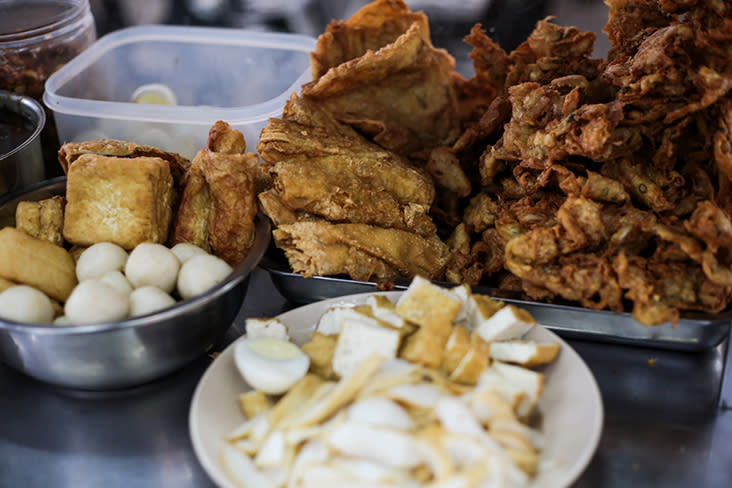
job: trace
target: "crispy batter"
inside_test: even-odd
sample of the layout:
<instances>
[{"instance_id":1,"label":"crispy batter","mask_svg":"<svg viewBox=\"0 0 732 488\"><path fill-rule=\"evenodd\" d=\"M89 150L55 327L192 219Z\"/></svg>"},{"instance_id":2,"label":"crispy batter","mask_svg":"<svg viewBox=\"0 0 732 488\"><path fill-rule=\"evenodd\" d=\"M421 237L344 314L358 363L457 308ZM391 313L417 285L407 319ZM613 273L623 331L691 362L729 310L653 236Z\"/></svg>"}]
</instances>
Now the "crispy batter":
<instances>
[{"instance_id":1,"label":"crispy batter","mask_svg":"<svg viewBox=\"0 0 732 488\"><path fill-rule=\"evenodd\" d=\"M303 86L301 92L303 97L315 101L340 120L353 126L383 147L403 155L408 155L428 145L449 145L457 139L460 127L457 101L452 82L455 60L443 50L434 48L431 43L428 30L421 22L415 22L393 42L375 51L367 51L363 55L344 62L330 69L316 80Z\"/></svg>"},{"instance_id":2,"label":"crispy batter","mask_svg":"<svg viewBox=\"0 0 732 488\"><path fill-rule=\"evenodd\" d=\"M16 208L15 223L15 227L26 232L30 235L37 238L47 240L57 245L62 246L64 242L62 233L64 217L64 208L66 201L64 196L56 195L50 198L38 201L23 201L19 202Z\"/></svg>"},{"instance_id":3,"label":"crispy batter","mask_svg":"<svg viewBox=\"0 0 732 488\"><path fill-rule=\"evenodd\" d=\"M345 62L364 55L368 50L375 51L393 42L400 36L415 22L419 23L424 29L428 29L427 17L421 12L412 13L402 0L377 0L365 6L344 22L334 20L327 26L325 31L318 39L315 50L311 55L311 64L314 80L318 79L329 70Z\"/></svg>"},{"instance_id":4,"label":"crispy batter","mask_svg":"<svg viewBox=\"0 0 732 488\"><path fill-rule=\"evenodd\" d=\"M192 243L214 254L234 266L243 260L253 243L255 230L254 220L258 210L256 200L253 170L258 161L257 154L231 152L245 149L241 132L231 130L225 125L216 123L209 132L208 148L220 148L223 152L207 149L199 151L186 175L183 192L171 235L171 245L183 242Z\"/></svg>"},{"instance_id":5,"label":"crispy batter","mask_svg":"<svg viewBox=\"0 0 732 488\"><path fill-rule=\"evenodd\" d=\"M420 275L434 279L440 278L447 260L448 248L437 236L426 238L416 234L397 229L388 229L362 224L334 224L321 220L313 220L278 226L273 232L275 243L284 250L294 271L305 276L346 274L357 280L367 280L377 278Z\"/></svg>"},{"instance_id":6,"label":"crispy batter","mask_svg":"<svg viewBox=\"0 0 732 488\"><path fill-rule=\"evenodd\" d=\"M468 80L454 72L450 58L432 47L425 18L409 11L402 2L382 0L370 4L346 22L334 22L320 39L312 60L315 80L286 106L282 120L273 120L265 130L259 148L273 183L259 196L260 204L281 228L275 242L285 248L293 269L304 274L354 273L361 278L418 274L413 267L397 265L331 234L327 245L320 237L338 227L321 221L377 223L426 241L445 239L449 251L440 274L453 283L488 284L535 299L569 301L588 307L631 312L642 324L653 325L677 320L686 309L717 313L732 302L732 56L732 6L731 2L691 0L606 0L610 15L604 30L613 46L605 59L591 58L596 34L554 24L551 17L541 20L523 44L507 54L476 23L467 37L476 74ZM438 233L406 226L403 209L414 203L433 219ZM364 202L375 202L390 218L374 218L373 207ZM423 98L424 107L414 104L413 85ZM315 189L304 188L303 181L318 182ZM443 263L443 250L429 258ZM373 230L372 247L383 237ZM423 84L409 77L419 71ZM394 196L394 202L381 194L382 189ZM335 189L331 195L321 187L327 185ZM402 156L395 165L393 151ZM431 116L440 110L439 123ZM354 187L364 192L354 198Z\"/></svg>"}]
</instances>

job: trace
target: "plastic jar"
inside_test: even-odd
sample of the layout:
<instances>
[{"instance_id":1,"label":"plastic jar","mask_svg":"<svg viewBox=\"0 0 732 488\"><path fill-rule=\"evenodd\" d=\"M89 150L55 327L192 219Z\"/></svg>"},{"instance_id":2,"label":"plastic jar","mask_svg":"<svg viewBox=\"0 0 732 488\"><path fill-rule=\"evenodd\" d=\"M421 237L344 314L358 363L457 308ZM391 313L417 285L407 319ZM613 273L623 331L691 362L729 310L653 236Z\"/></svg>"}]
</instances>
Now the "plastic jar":
<instances>
[{"instance_id":1,"label":"plastic jar","mask_svg":"<svg viewBox=\"0 0 732 488\"><path fill-rule=\"evenodd\" d=\"M0 89L31 97L41 102L45 83L48 77L67 62L91 45L97 39L93 15L88 0L0 0ZM47 110L47 122L42 135L42 142L48 177L59 174L60 170L55 154L59 145L52 113Z\"/></svg>"}]
</instances>

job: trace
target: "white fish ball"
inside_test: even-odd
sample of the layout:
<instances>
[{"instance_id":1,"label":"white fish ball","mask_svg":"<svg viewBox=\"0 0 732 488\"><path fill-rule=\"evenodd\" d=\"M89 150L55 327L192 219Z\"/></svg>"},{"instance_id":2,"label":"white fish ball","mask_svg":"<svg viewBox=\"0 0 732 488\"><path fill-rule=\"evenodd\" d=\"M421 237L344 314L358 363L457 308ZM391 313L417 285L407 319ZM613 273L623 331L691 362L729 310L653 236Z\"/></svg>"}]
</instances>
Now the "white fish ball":
<instances>
[{"instance_id":1,"label":"white fish ball","mask_svg":"<svg viewBox=\"0 0 732 488\"><path fill-rule=\"evenodd\" d=\"M232 272L233 268L220 258L209 254L192 257L181 266L177 282L177 288L180 295L184 300L199 294L207 290L223 280Z\"/></svg>"},{"instance_id":2,"label":"white fish ball","mask_svg":"<svg viewBox=\"0 0 732 488\"><path fill-rule=\"evenodd\" d=\"M115 244L108 242L101 242L92 245L81 253L76 264L76 273L78 281L83 281L89 279L98 279L108 271L121 270L124 268L128 255L126 251L121 247Z\"/></svg>"},{"instance_id":3,"label":"white fish ball","mask_svg":"<svg viewBox=\"0 0 732 488\"><path fill-rule=\"evenodd\" d=\"M109 271L105 273L100 277L100 281L104 282L112 286L124 294L129 295L134 290L131 284L121 271L115 271Z\"/></svg>"},{"instance_id":4,"label":"white fish ball","mask_svg":"<svg viewBox=\"0 0 732 488\"><path fill-rule=\"evenodd\" d=\"M8 288L0 294L0 317L18 322L33 323L50 323L54 316L54 310L50 298L38 289L24 285L16 285Z\"/></svg>"},{"instance_id":5,"label":"white fish ball","mask_svg":"<svg viewBox=\"0 0 732 488\"><path fill-rule=\"evenodd\" d=\"M86 324L112 322L126 318L129 310L129 300L128 296L111 285L100 280L86 280L81 282L74 288L65 305L64 310L67 319L74 324Z\"/></svg>"},{"instance_id":6,"label":"white fish ball","mask_svg":"<svg viewBox=\"0 0 732 488\"><path fill-rule=\"evenodd\" d=\"M173 306L176 302L174 298L159 288L154 286L142 286L134 290L130 295L130 311L129 315L133 317L152 313Z\"/></svg>"},{"instance_id":7,"label":"white fish ball","mask_svg":"<svg viewBox=\"0 0 732 488\"><path fill-rule=\"evenodd\" d=\"M187 243L178 243L171 248L171 250L178 258L181 263L182 263L194 256L199 255L209 254L203 249L193 244Z\"/></svg>"},{"instance_id":8,"label":"white fish ball","mask_svg":"<svg viewBox=\"0 0 732 488\"><path fill-rule=\"evenodd\" d=\"M175 254L164 245L152 243L141 243L134 248L128 258L125 268L125 275L134 288L148 285L157 287L168 293L172 292L176 284L177 275L181 265Z\"/></svg>"}]
</instances>

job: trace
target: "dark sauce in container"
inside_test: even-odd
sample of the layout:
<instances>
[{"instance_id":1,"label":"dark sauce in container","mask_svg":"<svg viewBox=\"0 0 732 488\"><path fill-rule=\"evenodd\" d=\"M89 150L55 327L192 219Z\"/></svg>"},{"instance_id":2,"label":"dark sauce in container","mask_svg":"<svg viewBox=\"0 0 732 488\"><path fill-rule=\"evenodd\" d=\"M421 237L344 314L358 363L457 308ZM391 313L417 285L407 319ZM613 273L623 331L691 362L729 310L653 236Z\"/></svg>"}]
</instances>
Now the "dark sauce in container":
<instances>
[{"instance_id":1,"label":"dark sauce in container","mask_svg":"<svg viewBox=\"0 0 732 488\"><path fill-rule=\"evenodd\" d=\"M93 17L88 0L5 0L0 3L0 88L21 95L27 95L42 103L43 89L48 77L95 41L96 33ZM59 144L52 112L46 108L47 122L42 134L42 144L48 177L60 175L61 170L56 158Z\"/></svg>"},{"instance_id":2,"label":"dark sauce in container","mask_svg":"<svg viewBox=\"0 0 732 488\"><path fill-rule=\"evenodd\" d=\"M31 122L27 119L16 113L0 107L0 157L4 156L17 148L26 142L33 134L34 128Z\"/></svg>"}]
</instances>

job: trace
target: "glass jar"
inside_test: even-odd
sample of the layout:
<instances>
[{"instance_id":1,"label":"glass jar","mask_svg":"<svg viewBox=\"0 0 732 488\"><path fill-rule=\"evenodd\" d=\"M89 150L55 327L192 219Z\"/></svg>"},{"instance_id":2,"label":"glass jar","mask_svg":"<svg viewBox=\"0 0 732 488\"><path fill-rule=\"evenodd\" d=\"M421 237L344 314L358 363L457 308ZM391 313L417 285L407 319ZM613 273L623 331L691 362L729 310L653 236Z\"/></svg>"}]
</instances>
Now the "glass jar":
<instances>
[{"instance_id":1,"label":"glass jar","mask_svg":"<svg viewBox=\"0 0 732 488\"><path fill-rule=\"evenodd\" d=\"M0 0L0 89L31 97L41 102L45 83L50 75L97 40L93 15L88 0ZM47 109L47 123L42 134L42 141L47 177L57 176L62 173L55 156L59 145L52 113Z\"/></svg>"}]
</instances>

